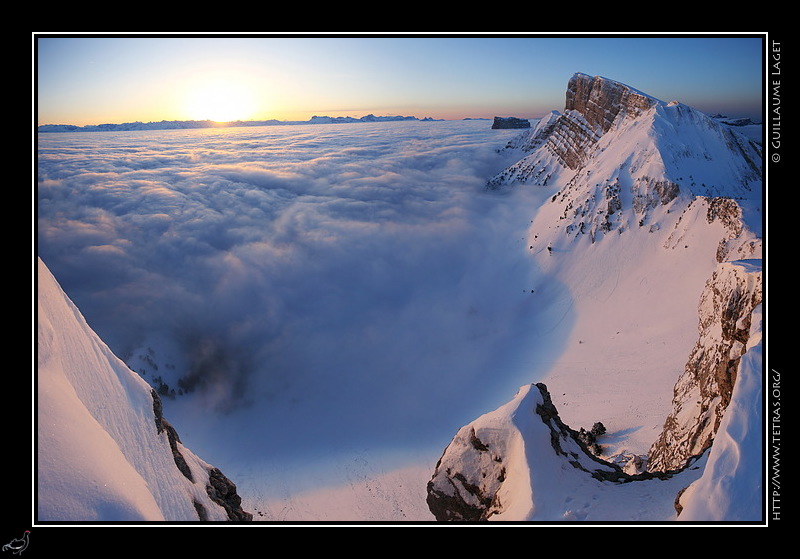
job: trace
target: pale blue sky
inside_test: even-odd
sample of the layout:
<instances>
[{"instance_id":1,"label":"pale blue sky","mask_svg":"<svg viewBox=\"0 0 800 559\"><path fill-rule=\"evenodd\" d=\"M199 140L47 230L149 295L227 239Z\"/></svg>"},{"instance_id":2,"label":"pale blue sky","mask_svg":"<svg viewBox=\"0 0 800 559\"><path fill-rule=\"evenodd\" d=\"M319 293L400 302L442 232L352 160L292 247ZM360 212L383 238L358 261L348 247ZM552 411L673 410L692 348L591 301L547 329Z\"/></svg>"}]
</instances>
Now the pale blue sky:
<instances>
[{"instance_id":1,"label":"pale blue sky","mask_svg":"<svg viewBox=\"0 0 800 559\"><path fill-rule=\"evenodd\" d=\"M366 114L448 118L511 116L535 118L552 109L562 110L567 81L574 72L601 75L625 83L665 101L677 100L708 112L723 112L732 116L760 117L762 99L762 37L749 36L578 38L565 36L549 38L531 36L429 37L249 37L215 36L88 37L76 36L37 36L37 122L84 125L115 122L197 119L306 120L314 115L361 117ZM219 95L234 107L212 106L210 98L197 99L197 95L216 83Z\"/></svg>"}]
</instances>

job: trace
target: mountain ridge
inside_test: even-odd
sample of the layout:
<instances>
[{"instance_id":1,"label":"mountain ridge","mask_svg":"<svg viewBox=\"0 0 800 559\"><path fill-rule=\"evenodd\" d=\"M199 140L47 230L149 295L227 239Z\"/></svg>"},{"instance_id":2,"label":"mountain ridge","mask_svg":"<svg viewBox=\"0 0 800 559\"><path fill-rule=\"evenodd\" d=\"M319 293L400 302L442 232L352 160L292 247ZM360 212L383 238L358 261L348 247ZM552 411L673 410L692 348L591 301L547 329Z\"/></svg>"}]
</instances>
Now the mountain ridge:
<instances>
[{"instance_id":1,"label":"mountain ridge","mask_svg":"<svg viewBox=\"0 0 800 559\"><path fill-rule=\"evenodd\" d=\"M37 339L37 483L38 497L35 516L41 522L82 521L252 521L252 515L243 510L235 485L216 468L206 463L182 444L177 433L162 416L160 398L148 384L119 360L90 328L77 308L68 298L41 259L37 259L38 334Z\"/></svg>"},{"instance_id":2,"label":"mountain ridge","mask_svg":"<svg viewBox=\"0 0 800 559\"><path fill-rule=\"evenodd\" d=\"M585 384L585 393L564 399L571 418L588 422L578 398L592 398L593 388L605 381L634 386L643 374L655 393L673 396L671 413L665 415L648 451L632 454L617 442L605 458L610 464L625 456L624 467L630 471L675 472L714 450L713 442L725 420L737 379L758 374L760 349L761 261L761 147L693 108L674 102L667 103L607 78L578 73L569 80L564 112L555 111L505 146L520 153L519 160L486 182L488 191L518 188L542 188L551 196L534 214L528 236L529 251L542 270L568 285L579 320L570 342L585 346L586 362L575 362L577 352L555 362L545 382L551 388L569 376L575 385ZM586 476L567 482L575 486L544 491L543 480L553 476L552 454L536 441L541 435L487 426L495 445L514 450L494 457L495 462L517 461L516 479L506 470L502 479L515 490L470 491L496 476L477 450L460 451L463 435L458 434L444 452L428 486L429 504L436 517L452 519L472 507L472 518L514 520L562 520L573 517L564 504L576 495ZM704 510L698 517L708 520L759 516L760 510L755 499L739 505L746 510ZM622 411L609 417L613 430L634 429ZM732 407L752 410L753 391ZM486 419L478 418L463 429L479 431ZM734 437L719 453L745 445ZM737 483L733 467L732 479L707 481L708 485ZM748 471L744 481L757 488L761 482ZM719 502L732 502L717 485ZM698 333L693 342L686 334L691 326ZM483 495L482 504L475 505L474 494ZM441 502L456 502L448 512ZM500 409L486 415L506 417ZM688 505L682 502L673 519Z\"/></svg>"}]
</instances>

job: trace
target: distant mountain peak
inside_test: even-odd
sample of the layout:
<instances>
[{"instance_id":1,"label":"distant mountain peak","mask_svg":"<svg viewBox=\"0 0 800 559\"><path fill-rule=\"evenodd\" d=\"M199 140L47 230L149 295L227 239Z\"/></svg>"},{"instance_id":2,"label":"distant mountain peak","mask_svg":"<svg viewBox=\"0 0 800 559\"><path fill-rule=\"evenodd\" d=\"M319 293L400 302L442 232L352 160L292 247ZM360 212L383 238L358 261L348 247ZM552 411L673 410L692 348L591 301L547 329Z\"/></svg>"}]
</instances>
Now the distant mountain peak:
<instances>
[{"instance_id":1,"label":"distant mountain peak","mask_svg":"<svg viewBox=\"0 0 800 559\"><path fill-rule=\"evenodd\" d=\"M552 203L559 205L560 224L570 233L591 232L593 240L597 234L644 225L660 227L653 219L653 209L666 207L678 198L684 207L696 197L723 197L739 200L758 198L762 190L762 148L730 127L686 105L675 101L666 103L624 84L598 76L576 73L568 82L564 112L554 111L531 129L509 143L507 148L521 150L522 158L487 181L489 190L521 185L552 188Z\"/></svg>"},{"instance_id":2,"label":"distant mountain peak","mask_svg":"<svg viewBox=\"0 0 800 559\"><path fill-rule=\"evenodd\" d=\"M653 177L657 180L687 181L692 169L705 176L719 176L716 160L722 159L721 165L730 166L729 152L733 152L737 160L735 173L726 173L724 177L741 176L737 183L748 183L761 180L761 148L754 142L738 134L728 126L684 104L674 101L666 103L624 84L602 77L575 73L568 82L563 113L554 111L519 139L509 143L509 147L519 147L528 155L491 179L488 188L497 188L515 183L546 185L555 176L585 168L590 164L597 165L601 156L608 152L619 160L610 163L624 164L631 154L643 155L652 160L665 161L661 174L673 173L677 176ZM617 142L620 133L626 136L626 142ZM602 162L607 165L609 156L605 155ZM685 170L687 177L676 175ZM688 159L692 160L690 169L687 163Z\"/></svg>"}]
</instances>

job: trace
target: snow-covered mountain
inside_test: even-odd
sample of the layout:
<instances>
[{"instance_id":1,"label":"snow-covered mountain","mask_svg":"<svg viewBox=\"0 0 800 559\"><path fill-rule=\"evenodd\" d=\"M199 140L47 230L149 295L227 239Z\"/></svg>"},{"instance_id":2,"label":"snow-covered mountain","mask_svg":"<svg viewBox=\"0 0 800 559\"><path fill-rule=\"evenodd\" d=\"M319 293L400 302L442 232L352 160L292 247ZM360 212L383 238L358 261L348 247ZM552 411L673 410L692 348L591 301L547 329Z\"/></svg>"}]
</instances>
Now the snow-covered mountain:
<instances>
[{"instance_id":1,"label":"snow-covered mountain","mask_svg":"<svg viewBox=\"0 0 800 559\"><path fill-rule=\"evenodd\" d=\"M523 387L512 401L464 426L445 450L428 485L428 505L439 520L633 520L637 519L758 520L762 515L761 422L761 146L728 126L678 102L666 103L612 80L575 73L568 85L564 113L553 112L506 146L520 152L520 160L489 180L488 188L548 188L549 201L534 213L527 243L532 257L549 281L567 285L576 322L561 358L551 364L546 383ZM681 494L675 509L641 515L640 502L667 488L668 494L659 501L670 504ZM592 424L604 426L597 437L586 437ZM588 448L599 442L599 455Z\"/></svg>"},{"instance_id":2,"label":"snow-covered mountain","mask_svg":"<svg viewBox=\"0 0 800 559\"><path fill-rule=\"evenodd\" d=\"M38 259L37 366L37 480L37 520L44 522L75 521L244 521L252 519L252 515L244 511L235 485L216 468L203 461L182 444L178 435L162 415L160 398L151 387L112 353L90 328L42 261Z\"/></svg>"},{"instance_id":3,"label":"snow-covered mountain","mask_svg":"<svg viewBox=\"0 0 800 559\"><path fill-rule=\"evenodd\" d=\"M515 227L494 232L489 218L478 229L486 241L464 276L481 275L480 288L467 294L470 345L492 328L508 334L500 351L485 353L468 372L481 382L464 382L469 345L447 344L446 353L466 353L465 358L421 367L416 359L396 386L386 375L341 377L340 355L302 339L302 349L332 372L332 383L305 408L298 395L316 382L310 373L298 382L298 391L281 393L269 402L276 413L263 416L242 405L236 419L192 409L192 397L163 401L189 441L189 427L220 430L197 438L228 462L222 467L250 491L243 501L265 519L386 520L595 521L758 520L761 513L761 147L731 126L679 103L667 103L608 79L577 74L569 81L564 112L554 111L512 139L501 153L502 161L517 161L490 179L481 199L483 179L505 164L490 167L463 196L473 205L513 201ZM113 353L91 329L40 260L38 264L37 478L38 520L249 520L232 482L184 446L162 415L158 393ZM489 391L507 367L514 370L512 390L532 377L509 402L465 424L433 465L453 426L466 421L460 413L423 463L380 465L379 474L346 471L345 484L299 494L288 489L306 474L282 463L276 468L258 462L290 439L276 425L263 437L264 417L296 422L299 416L279 412L298 405L309 425L290 433L299 439L351 429L354 424L319 425L337 416L315 413L341 393L354 394L347 406L363 408L359 421L382 405L375 388L413 386L416 392L402 395L406 406L426 391L465 401L478 385ZM426 294L425 304L331 340L348 340L349 366L365 359L376 370L386 365L388 344L369 346L363 332L380 341L380 328L395 332L420 328L410 316L432 305L459 309L460 300L440 300L462 284L446 281L446 290ZM457 166L449 155L442 176L429 171L442 142L435 141L435 152L418 158L431 181L447 182ZM241 259L234 285L262 287L261 277ZM499 239L514 248L508 267L484 257ZM348 444L339 444L345 469L369 456L359 440L357 458L347 457ZM404 408L389 407L393 424L412 425ZM413 423L414 439L423 427L443 418L434 412ZM499 277L524 267L525 273L514 277L512 298ZM456 321L434 321L426 332L455 330ZM258 494L264 484L287 493L282 499ZM527 224L531 220L523 243L505 234ZM241 196L247 207L263 194L258 187ZM475 295L494 291L502 295L477 306ZM423 357L445 353L436 337ZM398 347L409 353L419 350L416 337ZM209 444L214 436L236 439L233 445ZM339 258L352 252L353 242L332 251ZM336 299L335 310L348 309L352 299ZM111 254L108 243L84 252ZM157 215L161 224L171 207L159 205ZM146 375L158 389L162 373ZM503 358L521 344L532 349ZM394 255L412 244L390 244ZM501 302L510 312L486 312ZM208 198L209 209L218 209L220 198ZM247 324L263 319L259 306ZM41 188L55 196L54 180ZM374 428L378 435L391 441L384 427ZM470 244L458 241L439 254ZM405 156L390 172L409 165ZM367 275L385 282L390 273ZM515 320L535 312L537 320ZM44 196L53 207L64 201ZM381 199L381 207L402 208ZM311 454L318 460L329 448Z\"/></svg>"}]
</instances>

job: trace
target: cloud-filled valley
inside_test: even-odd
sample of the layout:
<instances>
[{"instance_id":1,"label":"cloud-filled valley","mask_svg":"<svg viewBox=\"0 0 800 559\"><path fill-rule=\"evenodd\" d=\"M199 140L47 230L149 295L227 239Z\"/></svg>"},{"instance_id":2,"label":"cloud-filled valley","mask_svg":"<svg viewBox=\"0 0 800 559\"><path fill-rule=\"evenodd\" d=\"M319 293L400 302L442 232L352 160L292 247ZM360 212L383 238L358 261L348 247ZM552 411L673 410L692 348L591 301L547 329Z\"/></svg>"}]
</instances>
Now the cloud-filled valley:
<instances>
[{"instance_id":1,"label":"cloud-filled valley","mask_svg":"<svg viewBox=\"0 0 800 559\"><path fill-rule=\"evenodd\" d=\"M501 193L483 191L486 180L510 162L500 149L517 131L492 129L485 120L304 126L39 135L37 251L91 325L116 354L127 357L152 349L160 370L148 369L144 379L152 381L155 374L192 391L165 404L186 444L222 466L259 455L296 457L350 447L399 449L418 445L439 453L457 427L508 399L518 386L536 380L536 367L559 352L557 330L570 328L570 297L554 283L538 277L524 240L534 212L548 192L522 189Z\"/></svg>"}]
</instances>

